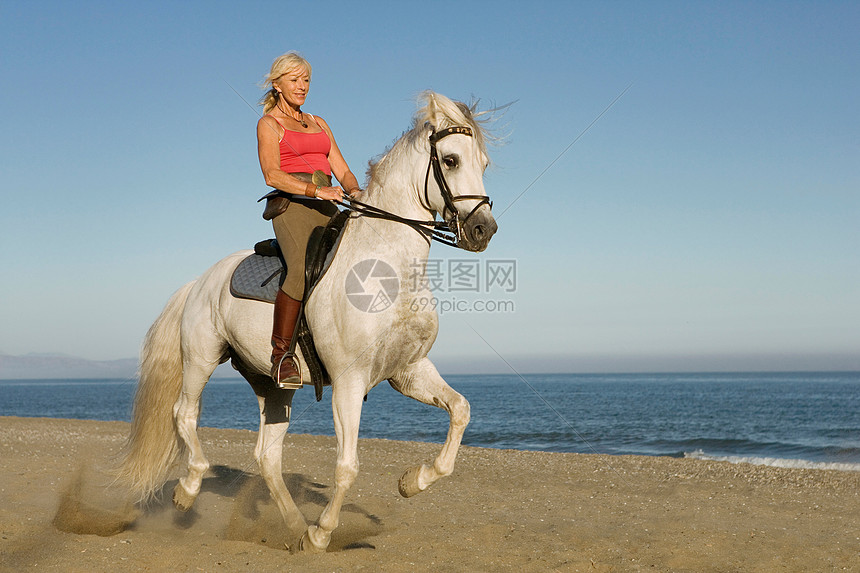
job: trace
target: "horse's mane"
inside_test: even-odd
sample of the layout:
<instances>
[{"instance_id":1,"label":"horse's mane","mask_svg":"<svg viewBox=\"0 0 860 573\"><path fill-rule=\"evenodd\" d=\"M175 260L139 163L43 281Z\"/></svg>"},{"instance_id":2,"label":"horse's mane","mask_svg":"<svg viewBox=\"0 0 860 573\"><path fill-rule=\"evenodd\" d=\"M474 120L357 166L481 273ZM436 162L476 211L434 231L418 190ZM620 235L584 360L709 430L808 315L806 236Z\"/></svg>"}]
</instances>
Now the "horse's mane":
<instances>
[{"instance_id":1,"label":"horse's mane","mask_svg":"<svg viewBox=\"0 0 860 573\"><path fill-rule=\"evenodd\" d=\"M477 110L478 100L474 101L468 105L462 102L452 100L440 94L425 90L419 97L419 101L423 101L425 105L418 109L414 117L411 133L417 133L423 136L423 128L426 123L433 124L434 115L440 113L441 117L437 125L433 125L437 131L453 126L469 126L472 130L479 149L482 154L487 155L486 143L487 133L484 124L486 120L480 120L481 114Z\"/></svg>"},{"instance_id":2,"label":"horse's mane","mask_svg":"<svg viewBox=\"0 0 860 573\"><path fill-rule=\"evenodd\" d=\"M422 146L427 139L428 124L438 130L454 126L467 126L471 128L477 145L477 149L483 156L487 158L487 140L491 139L486 124L490 118L482 118L483 112L476 112L479 101L475 100L469 105L462 102L452 100L443 95L428 90L419 95L418 100L424 104L414 114L411 128L396 141L381 155L376 157L369 162L367 173L368 180L372 181L384 162L389 156L397 153L398 149L405 149L411 146Z\"/></svg>"}]
</instances>

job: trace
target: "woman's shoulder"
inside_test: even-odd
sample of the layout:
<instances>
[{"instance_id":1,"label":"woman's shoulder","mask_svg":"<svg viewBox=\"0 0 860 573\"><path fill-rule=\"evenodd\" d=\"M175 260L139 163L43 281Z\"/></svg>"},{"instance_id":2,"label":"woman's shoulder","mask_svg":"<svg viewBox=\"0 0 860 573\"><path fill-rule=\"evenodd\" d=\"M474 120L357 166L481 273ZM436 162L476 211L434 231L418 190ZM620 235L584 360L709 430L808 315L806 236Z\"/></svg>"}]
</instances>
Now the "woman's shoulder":
<instances>
[{"instance_id":1,"label":"woman's shoulder","mask_svg":"<svg viewBox=\"0 0 860 573\"><path fill-rule=\"evenodd\" d=\"M331 132L331 128L323 118L317 115L308 114L312 117L317 124L324 130L330 134Z\"/></svg>"},{"instance_id":2,"label":"woman's shoulder","mask_svg":"<svg viewBox=\"0 0 860 573\"><path fill-rule=\"evenodd\" d=\"M273 116L269 114L264 114L266 115L261 116L258 121L258 125L280 125L280 122Z\"/></svg>"},{"instance_id":3,"label":"woman's shoulder","mask_svg":"<svg viewBox=\"0 0 860 573\"><path fill-rule=\"evenodd\" d=\"M325 120L320 116L315 114L307 113L307 115L311 117L316 121L321 123L325 123Z\"/></svg>"},{"instance_id":4,"label":"woman's shoulder","mask_svg":"<svg viewBox=\"0 0 860 573\"><path fill-rule=\"evenodd\" d=\"M285 129L281 123L273 116L266 114L261 117L258 121L257 126L258 134L261 130L265 133L273 133L278 138L280 138L282 133Z\"/></svg>"}]
</instances>

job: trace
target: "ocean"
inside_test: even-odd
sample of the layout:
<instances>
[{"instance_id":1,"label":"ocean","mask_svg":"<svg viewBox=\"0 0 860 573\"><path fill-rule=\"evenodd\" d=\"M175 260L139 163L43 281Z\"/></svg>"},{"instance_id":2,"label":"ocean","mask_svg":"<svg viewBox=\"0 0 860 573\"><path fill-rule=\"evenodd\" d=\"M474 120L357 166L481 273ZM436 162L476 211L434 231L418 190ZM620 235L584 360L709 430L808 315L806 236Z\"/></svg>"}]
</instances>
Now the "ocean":
<instances>
[{"instance_id":1,"label":"ocean","mask_svg":"<svg viewBox=\"0 0 860 573\"><path fill-rule=\"evenodd\" d=\"M860 471L860 372L826 373L796 373L607 374L477 375L449 375L444 378L470 401L472 418L462 443L471 446L542 451L684 457L781 466ZM0 415L129 421L135 385L134 380L0 380ZM370 392L363 408L360 437L443 443L449 422L445 412L404 397L383 383ZM200 426L256 430L260 420L255 396L246 382L240 378L212 380L204 391ZM322 402L317 403L310 388L295 393L290 433L333 435L329 387Z\"/></svg>"}]
</instances>

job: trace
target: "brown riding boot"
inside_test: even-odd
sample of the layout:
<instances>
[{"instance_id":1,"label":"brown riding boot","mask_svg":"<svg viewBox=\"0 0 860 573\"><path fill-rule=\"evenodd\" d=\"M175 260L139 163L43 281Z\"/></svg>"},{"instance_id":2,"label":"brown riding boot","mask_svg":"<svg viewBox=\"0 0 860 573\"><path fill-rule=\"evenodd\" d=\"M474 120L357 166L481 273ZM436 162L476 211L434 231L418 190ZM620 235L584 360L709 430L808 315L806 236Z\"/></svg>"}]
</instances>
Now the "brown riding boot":
<instances>
[{"instance_id":1,"label":"brown riding boot","mask_svg":"<svg viewBox=\"0 0 860 573\"><path fill-rule=\"evenodd\" d=\"M293 357L289 352L292 338L302 303L292 298L279 289L277 293L274 308L274 318L271 342L273 349L271 360L272 364L271 375L278 387L285 389L296 389L302 386L301 376Z\"/></svg>"}]
</instances>

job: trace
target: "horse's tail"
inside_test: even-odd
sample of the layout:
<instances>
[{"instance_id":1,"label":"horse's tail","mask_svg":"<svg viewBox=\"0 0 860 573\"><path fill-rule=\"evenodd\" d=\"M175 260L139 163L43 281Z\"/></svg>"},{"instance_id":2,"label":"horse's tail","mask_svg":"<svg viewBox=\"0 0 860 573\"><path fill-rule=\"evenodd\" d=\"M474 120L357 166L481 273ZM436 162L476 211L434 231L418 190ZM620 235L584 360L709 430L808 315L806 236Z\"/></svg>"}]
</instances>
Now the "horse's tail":
<instances>
[{"instance_id":1,"label":"horse's tail","mask_svg":"<svg viewBox=\"0 0 860 573\"><path fill-rule=\"evenodd\" d=\"M141 352L140 375L134 402L130 435L121 454L116 473L117 481L129 488L133 495L143 502L151 500L166 480L170 468L181 452L181 447L174 420L173 408L180 395L182 386L182 359L180 341L180 324L188 295L195 282L191 282L179 289L170 299L160 315L152 325L146 335Z\"/></svg>"}]
</instances>

